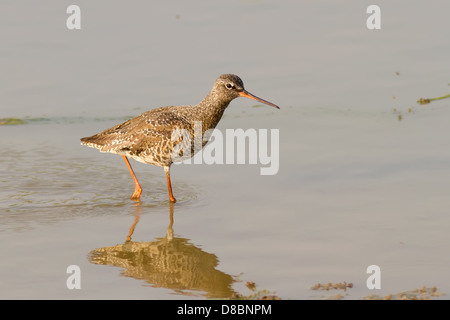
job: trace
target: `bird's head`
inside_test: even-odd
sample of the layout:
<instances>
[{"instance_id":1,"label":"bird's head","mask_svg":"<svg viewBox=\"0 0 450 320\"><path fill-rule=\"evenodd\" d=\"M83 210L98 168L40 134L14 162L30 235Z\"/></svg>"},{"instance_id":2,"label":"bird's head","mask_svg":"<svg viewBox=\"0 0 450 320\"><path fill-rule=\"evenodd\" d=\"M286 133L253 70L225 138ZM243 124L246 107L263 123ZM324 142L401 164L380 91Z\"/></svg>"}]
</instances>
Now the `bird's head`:
<instances>
[{"instance_id":1,"label":"bird's head","mask_svg":"<svg viewBox=\"0 0 450 320\"><path fill-rule=\"evenodd\" d=\"M262 99L252 94L245 90L243 82L239 77L233 74L224 74L219 76L215 82L213 89L213 92L217 95L217 99L224 100L229 102L234 99L240 97L246 97L260 102L273 107L280 109L277 105Z\"/></svg>"}]
</instances>

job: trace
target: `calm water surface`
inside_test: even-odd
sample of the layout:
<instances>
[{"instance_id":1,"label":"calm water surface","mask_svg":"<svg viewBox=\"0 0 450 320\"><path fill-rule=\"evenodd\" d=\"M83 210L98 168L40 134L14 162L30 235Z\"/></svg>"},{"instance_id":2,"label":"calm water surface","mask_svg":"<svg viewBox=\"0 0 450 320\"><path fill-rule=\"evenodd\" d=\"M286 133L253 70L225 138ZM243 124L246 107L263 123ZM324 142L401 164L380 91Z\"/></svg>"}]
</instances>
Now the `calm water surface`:
<instances>
[{"instance_id":1,"label":"calm water surface","mask_svg":"<svg viewBox=\"0 0 450 320\"><path fill-rule=\"evenodd\" d=\"M70 31L65 28L67 2L41 4L31 1L0 3L1 39L0 117L25 118L27 125L0 126L2 152L0 156L0 299L183 299L228 298L234 293L250 294L244 283L254 281L258 290L268 290L284 299L324 299L339 293L349 299L360 299L372 294L384 295L435 285L446 300L450 291L449 265L450 223L450 100L440 100L420 107L415 100L449 94L449 2L439 1L412 4L406 1L379 2L382 12L382 30L370 31L365 27L367 2L308 2L232 1L220 9L213 3L175 1L164 5L134 1L123 3L77 1L82 10L82 30ZM91 135L153 108L173 104L196 104L205 96L220 73L235 73L242 77L248 91L279 105L281 110L256 106L248 99L233 100L217 129L279 129L279 172L272 176L259 175L262 164L224 165L183 165L171 167L176 205L169 205L163 169L132 162L144 190L140 204L128 199L135 188L121 157L80 146L79 138ZM315 283L353 282L354 287L346 291L323 292L310 289ZM81 270L81 290L69 290L66 285L68 265L78 265ZM381 290L369 290L366 285L368 265L381 267Z\"/></svg>"}]
</instances>

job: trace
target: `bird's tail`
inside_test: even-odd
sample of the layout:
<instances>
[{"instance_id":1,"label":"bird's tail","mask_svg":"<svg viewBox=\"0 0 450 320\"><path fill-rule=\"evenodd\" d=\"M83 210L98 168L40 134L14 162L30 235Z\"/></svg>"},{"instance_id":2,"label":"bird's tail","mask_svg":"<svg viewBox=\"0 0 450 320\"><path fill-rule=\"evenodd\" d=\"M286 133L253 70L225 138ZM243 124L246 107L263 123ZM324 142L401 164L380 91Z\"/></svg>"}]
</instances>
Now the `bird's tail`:
<instances>
[{"instance_id":1,"label":"bird's tail","mask_svg":"<svg viewBox=\"0 0 450 320\"><path fill-rule=\"evenodd\" d=\"M102 141L102 139L99 139L98 135L93 135L95 136L85 137L80 139L82 145L84 145L95 148L100 149L105 145L105 141Z\"/></svg>"}]
</instances>

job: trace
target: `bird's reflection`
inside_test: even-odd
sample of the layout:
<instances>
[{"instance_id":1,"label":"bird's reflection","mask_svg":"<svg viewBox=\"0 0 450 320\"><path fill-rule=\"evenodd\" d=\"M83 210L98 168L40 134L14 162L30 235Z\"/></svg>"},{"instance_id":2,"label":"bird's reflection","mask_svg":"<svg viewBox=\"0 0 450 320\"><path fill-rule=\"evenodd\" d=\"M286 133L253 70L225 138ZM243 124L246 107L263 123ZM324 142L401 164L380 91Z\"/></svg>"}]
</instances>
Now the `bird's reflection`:
<instances>
[{"instance_id":1,"label":"bird's reflection","mask_svg":"<svg viewBox=\"0 0 450 320\"><path fill-rule=\"evenodd\" d=\"M174 237L173 228L173 203L170 203L170 221L165 238L158 238L150 242L136 242L131 240L135 228L141 216L141 205L137 203L134 220L129 230L125 243L110 247L99 248L90 252L89 257L90 262L97 264L108 265L124 268L123 275L148 281L154 287L160 287L172 289L177 293L188 295L201 295L211 298L225 298L230 297L235 293L231 288L234 281L233 277L216 269L218 262L217 256L206 252L190 243L188 239L178 237Z\"/></svg>"}]
</instances>

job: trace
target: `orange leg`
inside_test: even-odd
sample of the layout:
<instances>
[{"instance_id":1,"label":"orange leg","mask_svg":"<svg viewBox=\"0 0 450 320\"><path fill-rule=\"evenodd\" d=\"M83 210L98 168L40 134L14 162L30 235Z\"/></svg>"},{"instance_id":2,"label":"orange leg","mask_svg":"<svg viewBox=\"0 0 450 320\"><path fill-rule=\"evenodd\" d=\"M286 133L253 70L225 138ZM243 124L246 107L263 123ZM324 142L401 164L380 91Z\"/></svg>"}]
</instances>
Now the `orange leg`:
<instances>
[{"instance_id":1,"label":"orange leg","mask_svg":"<svg viewBox=\"0 0 450 320\"><path fill-rule=\"evenodd\" d=\"M136 203L135 213L134 211L135 220L129 230L129 232L127 236L127 242L131 241L132 239L131 237L134 232L136 226L139 221L141 213L141 203L140 201Z\"/></svg>"},{"instance_id":2,"label":"orange leg","mask_svg":"<svg viewBox=\"0 0 450 320\"><path fill-rule=\"evenodd\" d=\"M131 195L131 199L138 200L140 199L140 196L142 192L142 189L140 185L128 160L126 156L123 156L123 158L129 170L135 184L135 190L132 196Z\"/></svg>"},{"instance_id":3,"label":"orange leg","mask_svg":"<svg viewBox=\"0 0 450 320\"><path fill-rule=\"evenodd\" d=\"M166 236L167 239L169 240L173 240L173 236L174 232L172 227L173 227L174 220L173 219L173 206L174 206L173 202L170 202L169 207L170 205L170 214L169 219L170 217L170 223L167 229Z\"/></svg>"},{"instance_id":4,"label":"orange leg","mask_svg":"<svg viewBox=\"0 0 450 320\"><path fill-rule=\"evenodd\" d=\"M136 226L139 221L140 217L140 213L135 215L135 219L132 225L129 230L129 232L127 236L127 240L128 242L131 241L132 238L131 237L134 232Z\"/></svg>"},{"instance_id":5,"label":"orange leg","mask_svg":"<svg viewBox=\"0 0 450 320\"><path fill-rule=\"evenodd\" d=\"M164 167L164 170L166 174L168 187L169 197L170 202L175 203L176 201L176 200L173 195L172 190L170 175L170 167Z\"/></svg>"}]
</instances>

